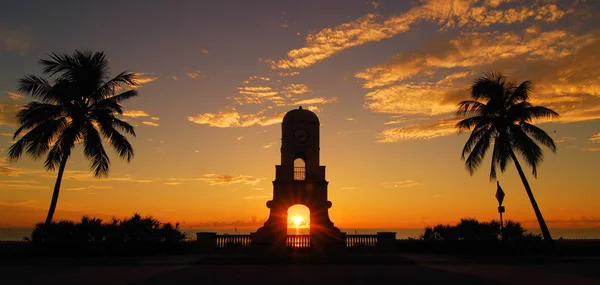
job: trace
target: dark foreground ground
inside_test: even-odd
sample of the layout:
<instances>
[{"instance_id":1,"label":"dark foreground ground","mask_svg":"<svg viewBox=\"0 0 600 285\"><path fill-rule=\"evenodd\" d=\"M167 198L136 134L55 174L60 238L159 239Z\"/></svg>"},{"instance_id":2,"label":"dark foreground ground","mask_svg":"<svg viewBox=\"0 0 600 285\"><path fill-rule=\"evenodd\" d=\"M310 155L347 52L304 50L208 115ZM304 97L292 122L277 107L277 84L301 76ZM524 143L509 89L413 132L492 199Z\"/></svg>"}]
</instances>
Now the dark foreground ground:
<instances>
[{"instance_id":1,"label":"dark foreground ground","mask_svg":"<svg viewBox=\"0 0 600 285\"><path fill-rule=\"evenodd\" d=\"M407 254L395 254L386 256L350 256L324 263L315 263L298 260L287 260L283 262L265 262L238 256L182 256L95 260L53 259L34 260L0 264L0 284L104 284L108 285L129 284L284 284L442 284L569 284L600 284L600 258L589 257L585 258L537 259L520 259L502 260L492 257L453 257L441 255Z\"/></svg>"}]
</instances>

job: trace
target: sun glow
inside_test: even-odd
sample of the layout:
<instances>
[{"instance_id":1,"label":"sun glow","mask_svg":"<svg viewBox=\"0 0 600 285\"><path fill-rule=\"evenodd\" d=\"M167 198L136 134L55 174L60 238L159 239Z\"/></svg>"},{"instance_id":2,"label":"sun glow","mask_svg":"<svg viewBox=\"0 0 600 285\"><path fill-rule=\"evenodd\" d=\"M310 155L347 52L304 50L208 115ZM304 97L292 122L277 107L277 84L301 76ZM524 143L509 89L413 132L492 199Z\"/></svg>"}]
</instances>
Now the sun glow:
<instances>
[{"instance_id":1,"label":"sun glow","mask_svg":"<svg viewBox=\"0 0 600 285\"><path fill-rule=\"evenodd\" d=\"M291 218L291 220L297 229L298 228L304 223L304 218L300 216L295 216Z\"/></svg>"}]
</instances>

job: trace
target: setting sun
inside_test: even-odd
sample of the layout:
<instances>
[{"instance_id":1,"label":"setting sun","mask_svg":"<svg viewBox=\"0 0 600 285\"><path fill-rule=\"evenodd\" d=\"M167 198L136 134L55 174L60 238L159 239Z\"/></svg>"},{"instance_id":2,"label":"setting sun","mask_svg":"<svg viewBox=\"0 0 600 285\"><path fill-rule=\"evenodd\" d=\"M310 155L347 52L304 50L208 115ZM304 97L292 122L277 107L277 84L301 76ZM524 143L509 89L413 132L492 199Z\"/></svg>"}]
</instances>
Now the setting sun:
<instances>
[{"instance_id":1,"label":"setting sun","mask_svg":"<svg viewBox=\"0 0 600 285\"><path fill-rule=\"evenodd\" d=\"M299 216L295 216L291 218L291 220L295 226L296 227L298 228L299 227L305 223L305 221L303 217Z\"/></svg>"}]
</instances>

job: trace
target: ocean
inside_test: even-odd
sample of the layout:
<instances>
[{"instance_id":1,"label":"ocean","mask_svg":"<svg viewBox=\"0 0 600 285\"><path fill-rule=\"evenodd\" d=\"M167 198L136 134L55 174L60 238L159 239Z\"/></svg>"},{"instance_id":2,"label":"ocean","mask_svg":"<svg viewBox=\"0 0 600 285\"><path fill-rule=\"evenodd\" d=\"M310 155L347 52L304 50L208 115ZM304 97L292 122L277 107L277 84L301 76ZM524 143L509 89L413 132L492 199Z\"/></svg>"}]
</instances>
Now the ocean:
<instances>
[{"instance_id":1,"label":"ocean","mask_svg":"<svg viewBox=\"0 0 600 285\"><path fill-rule=\"evenodd\" d=\"M421 228L348 228L340 230L349 234L375 234L378 232L396 232L397 239L419 238L425 230ZM554 239L564 238L562 239L600 239L600 228L549 228ZM188 238L194 240L197 232L215 232L218 234L227 234L231 235L246 234L256 231L255 228L184 228L180 229L187 234ZM32 229L28 228L0 228L0 241L17 241L22 240L26 237L30 237ZM304 228L298 229L289 229L287 234L308 234L308 229ZM526 229L528 232L540 234L539 229Z\"/></svg>"}]
</instances>

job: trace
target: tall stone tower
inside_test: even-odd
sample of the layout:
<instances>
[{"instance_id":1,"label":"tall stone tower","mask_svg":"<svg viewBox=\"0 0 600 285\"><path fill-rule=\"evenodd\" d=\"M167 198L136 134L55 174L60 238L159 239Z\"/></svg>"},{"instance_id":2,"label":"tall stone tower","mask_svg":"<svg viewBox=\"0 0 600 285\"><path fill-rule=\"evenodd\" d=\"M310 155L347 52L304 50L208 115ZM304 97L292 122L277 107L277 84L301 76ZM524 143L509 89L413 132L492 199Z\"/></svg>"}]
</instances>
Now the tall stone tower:
<instances>
[{"instance_id":1,"label":"tall stone tower","mask_svg":"<svg viewBox=\"0 0 600 285\"><path fill-rule=\"evenodd\" d=\"M288 209L292 206L300 204L306 206L310 211L310 229L311 247L317 249L324 249L330 246L342 244L342 236L340 230L334 226L329 217L328 210L333 204L328 200L327 187L328 183L325 179L325 166L320 166L319 120L314 112L300 108L291 110L284 116L282 124L281 153L281 164L276 166L276 177L273 183L273 199L267 202L267 206L270 210L270 216L263 226L253 235L253 242L260 244L267 244L275 248L285 249L288 223Z\"/></svg>"}]
</instances>

